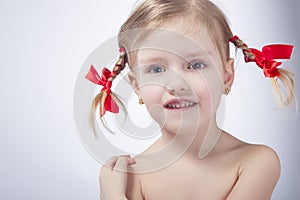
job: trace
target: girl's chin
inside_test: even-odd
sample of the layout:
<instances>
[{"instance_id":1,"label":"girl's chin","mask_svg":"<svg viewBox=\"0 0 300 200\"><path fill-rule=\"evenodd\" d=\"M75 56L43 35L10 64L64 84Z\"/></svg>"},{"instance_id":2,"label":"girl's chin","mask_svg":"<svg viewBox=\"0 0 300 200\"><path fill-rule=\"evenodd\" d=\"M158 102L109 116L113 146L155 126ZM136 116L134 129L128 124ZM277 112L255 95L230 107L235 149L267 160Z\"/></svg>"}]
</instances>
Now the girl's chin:
<instances>
[{"instance_id":1,"label":"girl's chin","mask_svg":"<svg viewBox=\"0 0 300 200\"><path fill-rule=\"evenodd\" d=\"M202 132L204 128L208 126L207 125L211 124L211 119L208 115L202 114L201 116L199 110L198 112L191 114L192 113L186 114L175 115L173 114L169 115L167 114L165 119L159 122L158 122L161 128L168 132L176 135L178 134L182 135L183 134L192 134L200 131Z\"/></svg>"},{"instance_id":2,"label":"girl's chin","mask_svg":"<svg viewBox=\"0 0 300 200\"><path fill-rule=\"evenodd\" d=\"M169 120L167 119L164 124L165 125L161 126L162 129L168 132L176 135L179 134L188 134L193 132L197 132L200 126L201 121L196 121L188 119L182 120L175 120L173 119Z\"/></svg>"},{"instance_id":3,"label":"girl's chin","mask_svg":"<svg viewBox=\"0 0 300 200\"><path fill-rule=\"evenodd\" d=\"M198 108L200 107L196 105L189 107L185 108L177 109L164 108L160 107L159 110L152 109L150 113L152 117L158 124L161 128L161 129L165 129L167 132L171 132L175 134L183 132L192 132L196 131L206 123L209 122L210 118L209 119L210 114L211 113L206 110L202 110Z\"/></svg>"}]
</instances>

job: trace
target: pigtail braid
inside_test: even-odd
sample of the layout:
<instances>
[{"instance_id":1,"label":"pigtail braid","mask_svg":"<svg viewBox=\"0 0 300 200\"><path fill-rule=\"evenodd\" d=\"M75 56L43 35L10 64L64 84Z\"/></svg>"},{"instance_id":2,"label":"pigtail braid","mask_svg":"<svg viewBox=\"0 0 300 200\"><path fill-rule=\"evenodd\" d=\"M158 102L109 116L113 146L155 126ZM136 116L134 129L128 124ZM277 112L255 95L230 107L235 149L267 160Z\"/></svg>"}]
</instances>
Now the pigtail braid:
<instances>
[{"instance_id":1,"label":"pigtail braid","mask_svg":"<svg viewBox=\"0 0 300 200\"><path fill-rule=\"evenodd\" d=\"M232 40L230 40L237 48L241 49L245 57L245 59L253 60L255 59L255 55L252 52L250 48L248 48L248 46L240 39L236 36L230 39Z\"/></svg>"},{"instance_id":2,"label":"pigtail braid","mask_svg":"<svg viewBox=\"0 0 300 200\"><path fill-rule=\"evenodd\" d=\"M115 93L111 91L111 86L113 81L121 72L125 67L128 59L127 60L127 55L124 48L120 48L120 55L111 73L107 68L103 69L101 78L96 82L92 80L89 76L90 73L93 72L95 77L100 77L95 70L91 68L89 74L85 77L93 82L103 86L103 87L100 93L96 95L92 102L90 115L89 118L90 125L92 128L95 135L96 138L97 136L94 121L94 117L98 106L99 106L100 114L100 119L105 128L109 131L112 132L103 117L106 111L111 111L109 112L117 113L119 110L119 106L126 112L125 106L124 105L120 99Z\"/></svg>"},{"instance_id":3,"label":"pigtail braid","mask_svg":"<svg viewBox=\"0 0 300 200\"><path fill-rule=\"evenodd\" d=\"M120 48L120 54L119 58L114 67L113 70L112 78L114 79L117 75L119 75L121 71L125 68L127 61L127 55L124 48Z\"/></svg>"},{"instance_id":4,"label":"pigtail braid","mask_svg":"<svg viewBox=\"0 0 300 200\"><path fill-rule=\"evenodd\" d=\"M250 48L240 39L236 35L229 39L235 46L243 51L245 62L256 62L257 65L264 70L265 76L271 78L272 88L280 108L290 105L295 99L294 88L294 79L295 75L287 69L279 68L275 68L282 63L272 60L275 59L289 59L292 52L293 46L289 45L268 45L264 47L262 52L256 49ZM282 53L280 51L284 51L283 55L279 55L278 52ZM265 53L269 55L265 57ZM272 57L267 59L266 57ZM277 81L279 80L282 84ZM269 53L273 50L271 54ZM283 87L282 89L281 84Z\"/></svg>"}]
</instances>

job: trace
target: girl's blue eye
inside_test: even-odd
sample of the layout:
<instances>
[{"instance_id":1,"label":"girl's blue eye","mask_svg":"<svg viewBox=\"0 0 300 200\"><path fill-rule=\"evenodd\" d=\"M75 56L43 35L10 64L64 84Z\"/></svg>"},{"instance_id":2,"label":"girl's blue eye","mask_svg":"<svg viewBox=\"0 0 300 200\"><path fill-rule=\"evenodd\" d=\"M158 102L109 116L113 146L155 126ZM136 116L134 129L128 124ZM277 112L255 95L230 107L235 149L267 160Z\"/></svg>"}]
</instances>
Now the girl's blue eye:
<instances>
[{"instance_id":1,"label":"girl's blue eye","mask_svg":"<svg viewBox=\"0 0 300 200\"><path fill-rule=\"evenodd\" d=\"M163 66L157 65L153 65L152 67L151 65L149 72L152 73L161 73L166 71L166 70Z\"/></svg>"},{"instance_id":2,"label":"girl's blue eye","mask_svg":"<svg viewBox=\"0 0 300 200\"><path fill-rule=\"evenodd\" d=\"M202 62L198 60L194 61L193 61L189 63L188 69L191 69L198 70L203 68L206 67L206 66L207 65Z\"/></svg>"}]
</instances>

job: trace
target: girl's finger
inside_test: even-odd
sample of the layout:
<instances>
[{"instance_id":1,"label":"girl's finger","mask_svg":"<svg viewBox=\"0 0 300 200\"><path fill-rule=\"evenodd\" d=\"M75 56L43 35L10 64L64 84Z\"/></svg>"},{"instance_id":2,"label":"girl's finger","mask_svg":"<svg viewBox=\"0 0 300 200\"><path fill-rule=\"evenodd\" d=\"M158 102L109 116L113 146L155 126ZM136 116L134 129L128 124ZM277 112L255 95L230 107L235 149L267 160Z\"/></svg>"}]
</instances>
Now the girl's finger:
<instances>
[{"instance_id":1,"label":"girl's finger","mask_svg":"<svg viewBox=\"0 0 300 200\"><path fill-rule=\"evenodd\" d=\"M116 162L118 158L117 156L114 156L112 157L106 161L104 165L107 167L114 168Z\"/></svg>"},{"instance_id":2,"label":"girl's finger","mask_svg":"<svg viewBox=\"0 0 300 200\"><path fill-rule=\"evenodd\" d=\"M122 156L118 158L116 162L113 170L115 170L123 172L127 172L128 165L131 165L135 163L135 160L134 159L129 157L130 156Z\"/></svg>"},{"instance_id":3,"label":"girl's finger","mask_svg":"<svg viewBox=\"0 0 300 200\"><path fill-rule=\"evenodd\" d=\"M118 158L117 156L114 156L112 157L105 162L102 166L100 170L99 177L100 180L102 176L108 175L108 173L112 171Z\"/></svg>"},{"instance_id":4,"label":"girl's finger","mask_svg":"<svg viewBox=\"0 0 300 200\"><path fill-rule=\"evenodd\" d=\"M126 157L119 157L116 162L114 168L114 170L123 172L126 171L127 171L128 161Z\"/></svg>"},{"instance_id":5,"label":"girl's finger","mask_svg":"<svg viewBox=\"0 0 300 200\"><path fill-rule=\"evenodd\" d=\"M123 166L122 169L128 168L127 167L127 165L131 165L136 163L134 158L132 158L128 155L123 155L119 156L114 156L110 158L110 159L105 162L104 167L111 169L111 170L115 168L116 162L117 164L118 159L121 159L127 162L126 166ZM121 164L123 162L122 160Z\"/></svg>"},{"instance_id":6,"label":"girl's finger","mask_svg":"<svg viewBox=\"0 0 300 200\"><path fill-rule=\"evenodd\" d=\"M128 164L131 165L135 164L136 162L134 158L129 157L128 159L127 157Z\"/></svg>"}]
</instances>

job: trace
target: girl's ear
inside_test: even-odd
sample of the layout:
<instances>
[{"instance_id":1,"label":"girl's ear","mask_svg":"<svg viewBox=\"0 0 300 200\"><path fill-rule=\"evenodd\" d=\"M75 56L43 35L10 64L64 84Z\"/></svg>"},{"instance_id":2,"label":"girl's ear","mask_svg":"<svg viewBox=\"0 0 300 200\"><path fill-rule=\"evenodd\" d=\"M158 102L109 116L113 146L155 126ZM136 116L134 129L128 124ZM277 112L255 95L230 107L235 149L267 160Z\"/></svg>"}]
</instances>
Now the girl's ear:
<instances>
[{"instance_id":1,"label":"girl's ear","mask_svg":"<svg viewBox=\"0 0 300 200\"><path fill-rule=\"evenodd\" d=\"M226 62L225 66L224 73L223 81L224 79L224 84L225 88L231 88L232 84L233 84L234 76L234 60L235 59L231 58Z\"/></svg>"},{"instance_id":2,"label":"girl's ear","mask_svg":"<svg viewBox=\"0 0 300 200\"><path fill-rule=\"evenodd\" d=\"M128 71L128 77L131 85L135 92L139 97L140 93L137 80L137 76L135 72L131 70L130 71L129 73Z\"/></svg>"}]
</instances>

